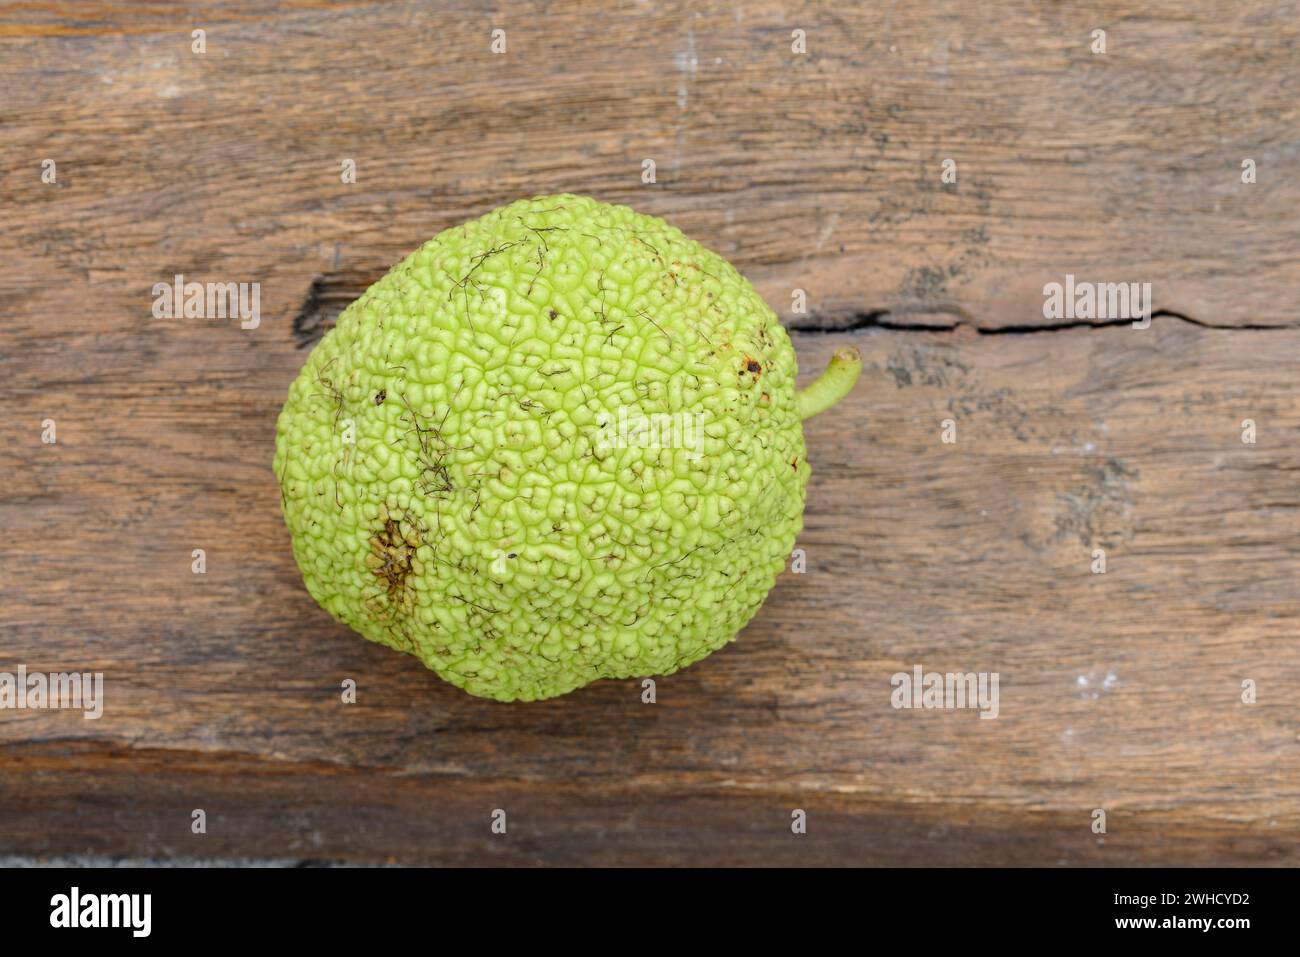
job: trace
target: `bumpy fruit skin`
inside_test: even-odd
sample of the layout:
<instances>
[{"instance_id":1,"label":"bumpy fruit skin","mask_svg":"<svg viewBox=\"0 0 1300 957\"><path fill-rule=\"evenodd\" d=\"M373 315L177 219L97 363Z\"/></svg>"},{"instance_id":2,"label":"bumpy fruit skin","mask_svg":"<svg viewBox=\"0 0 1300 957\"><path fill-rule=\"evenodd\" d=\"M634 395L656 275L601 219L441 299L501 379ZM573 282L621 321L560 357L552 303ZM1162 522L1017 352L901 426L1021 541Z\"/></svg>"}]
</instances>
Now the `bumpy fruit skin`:
<instances>
[{"instance_id":1,"label":"bumpy fruit skin","mask_svg":"<svg viewBox=\"0 0 1300 957\"><path fill-rule=\"evenodd\" d=\"M279 417L274 465L294 552L309 593L333 616L372 640L414 655L441 677L472 694L507 701L558 696L598 679L670 674L728 643L759 609L801 531L808 468L795 400L795 352L775 315L732 265L661 220L581 196L557 195L519 201L434 237L365 291L310 354Z\"/></svg>"}]
</instances>

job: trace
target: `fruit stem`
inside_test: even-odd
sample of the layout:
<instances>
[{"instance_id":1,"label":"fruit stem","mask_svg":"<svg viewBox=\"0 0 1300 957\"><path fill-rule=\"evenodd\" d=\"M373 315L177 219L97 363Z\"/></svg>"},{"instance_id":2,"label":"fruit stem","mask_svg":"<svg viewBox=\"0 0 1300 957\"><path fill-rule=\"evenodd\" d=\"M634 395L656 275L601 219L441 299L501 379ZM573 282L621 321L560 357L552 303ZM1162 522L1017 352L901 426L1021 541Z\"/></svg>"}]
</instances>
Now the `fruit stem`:
<instances>
[{"instance_id":1,"label":"fruit stem","mask_svg":"<svg viewBox=\"0 0 1300 957\"><path fill-rule=\"evenodd\" d=\"M797 410L802 421L827 410L841 400L851 389L862 370L861 355L856 347L846 347L836 351L822 374L808 386L796 394Z\"/></svg>"}]
</instances>

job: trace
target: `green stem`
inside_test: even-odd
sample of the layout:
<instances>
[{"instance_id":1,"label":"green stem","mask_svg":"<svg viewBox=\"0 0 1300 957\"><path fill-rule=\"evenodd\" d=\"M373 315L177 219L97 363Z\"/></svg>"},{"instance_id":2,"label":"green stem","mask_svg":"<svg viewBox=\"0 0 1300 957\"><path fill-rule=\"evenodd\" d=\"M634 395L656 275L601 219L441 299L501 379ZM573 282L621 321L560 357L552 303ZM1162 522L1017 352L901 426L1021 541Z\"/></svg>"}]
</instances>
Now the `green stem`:
<instances>
[{"instance_id":1,"label":"green stem","mask_svg":"<svg viewBox=\"0 0 1300 957\"><path fill-rule=\"evenodd\" d=\"M807 387L796 394L797 410L802 421L825 411L838 402L851 390L862 369L862 360L857 347L846 347L836 351L823 373Z\"/></svg>"}]
</instances>

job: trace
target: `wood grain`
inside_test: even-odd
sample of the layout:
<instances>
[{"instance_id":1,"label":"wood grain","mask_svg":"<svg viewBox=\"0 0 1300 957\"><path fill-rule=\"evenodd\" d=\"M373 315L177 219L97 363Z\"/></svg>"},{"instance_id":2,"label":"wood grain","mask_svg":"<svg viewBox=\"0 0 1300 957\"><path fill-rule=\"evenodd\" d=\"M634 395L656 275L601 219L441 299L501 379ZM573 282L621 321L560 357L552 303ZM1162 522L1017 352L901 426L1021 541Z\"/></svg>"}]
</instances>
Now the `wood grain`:
<instances>
[{"instance_id":1,"label":"wood grain","mask_svg":"<svg viewBox=\"0 0 1300 957\"><path fill-rule=\"evenodd\" d=\"M187 5L13 4L0 17L0 211L0 670L103 670L108 701L98 722L67 712L0 711L0 852L523 864L1197 864L1300 863L1300 745L1294 690L1300 683L1300 356L1296 4L1105 4L1092 11L1031 2L955 11L930 3L843 10L831 5L537 3L470 13L448 4L216 4L194 18ZM789 323L806 378L848 341L862 349L868 368L850 400L805 428L813 472L803 536L808 572L783 576L761 613L732 646L658 685L658 703L643 705L636 682L603 682L563 699L521 707L475 700L333 622L305 593L291 556L270 464L276 413L310 342L349 299L430 234L523 194L581 191L665 217L736 263ZM1044 320L1042 287L1070 272L1082 279L1152 282L1159 315L1150 326ZM1001 715L893 709L889 677L914 667L1001 674ZM152 286L173 277L261 283L262 324L151 318ZM791 809L809 811L808 835L790 834ZM809 55L790 54L791 29L808 31ZM190 53L192 27L208 29L207 54ZM506 837L488 831L493 808L510 815ZM494 26L508 30L505 56L487 49ZM208 811L208 834L190 834L190 811ZM958 161L958 184L939 182L944 157ZM1093 28L1107 29L1108 53L1088 51ZM342 158L358 161L358 182L339 182ZM793 289L808 291L809 313L791 314ZM1240 182L1244 157L1257 159L1259 182ZM640 183L642 159L656 159L658 183ZM58 183L40 182L43 158L57 160ZM339 702L344 678L358 682L357 704ZM207 551L207 574L191 574L193 548ZM57 445L40 443L44 419L57 422ZM1091 832L1093 810L1107 810L1107 834ZM1244 679L1258 684L1258 704L1241 703Z\"/></svg>"}]
</instances>

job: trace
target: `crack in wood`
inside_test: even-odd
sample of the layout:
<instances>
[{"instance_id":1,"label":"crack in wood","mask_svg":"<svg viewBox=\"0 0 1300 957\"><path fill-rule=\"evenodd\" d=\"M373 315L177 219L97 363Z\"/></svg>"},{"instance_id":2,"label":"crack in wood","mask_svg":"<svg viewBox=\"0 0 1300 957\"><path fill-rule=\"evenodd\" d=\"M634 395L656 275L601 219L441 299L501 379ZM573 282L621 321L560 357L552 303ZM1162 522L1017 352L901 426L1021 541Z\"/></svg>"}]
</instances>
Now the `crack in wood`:
<instances>
[{"instance_id":1,"label":"crack in wood","mask_svg":"<svg viewBox=\"0 0 1300 957\"><path fill-rule=\"evenodd\" d=\"M918 306L901 313L888 309L869 309L846 312L818 312L784 321L787 331L811 334L841 334L876 329L898 332L942 333L968 329L979 336L1039 334L1078 329L1132 327L1133 319L1069 320L1031 324L983 326L952 306ZM382 275L351 271L318 275L312 280L303 303L292 323L292 334L299 348L312 346L335 324L341 312ZM1152 312L1151 318L1173 318L1195 326L1210 329L1264 331L1300 328L1300 323L1270 324L1215 324L1178 311L1161 309ZM944 315L955 316L951 322L916 322L905 319L909 315Z\"/></svg>"},{"instance_id":2,"label":"crack in wood","mask_svg":"<svg viewBox=\"0 0 1300 957\"><path fill-rule=\"evenodd\" d=\"M1023 335L1086 328L1133 327L1134 319L1068 320L1064 321L985 327L962 318L949 323L910 322L896 318L889 309L877 309L841 314L816 313L785 323L787 330L815 334L834 334L871 329L905 332L951 332L966 328L979 335ZM1192 325L1210 329L1268 331L1300 328L1300 324L1215 324L1172 310L1159 310L1151 312L1151 319L1174 318ZM917 309L913 313L931 315L948 311Z\"/></svg>"}]
</instances>

